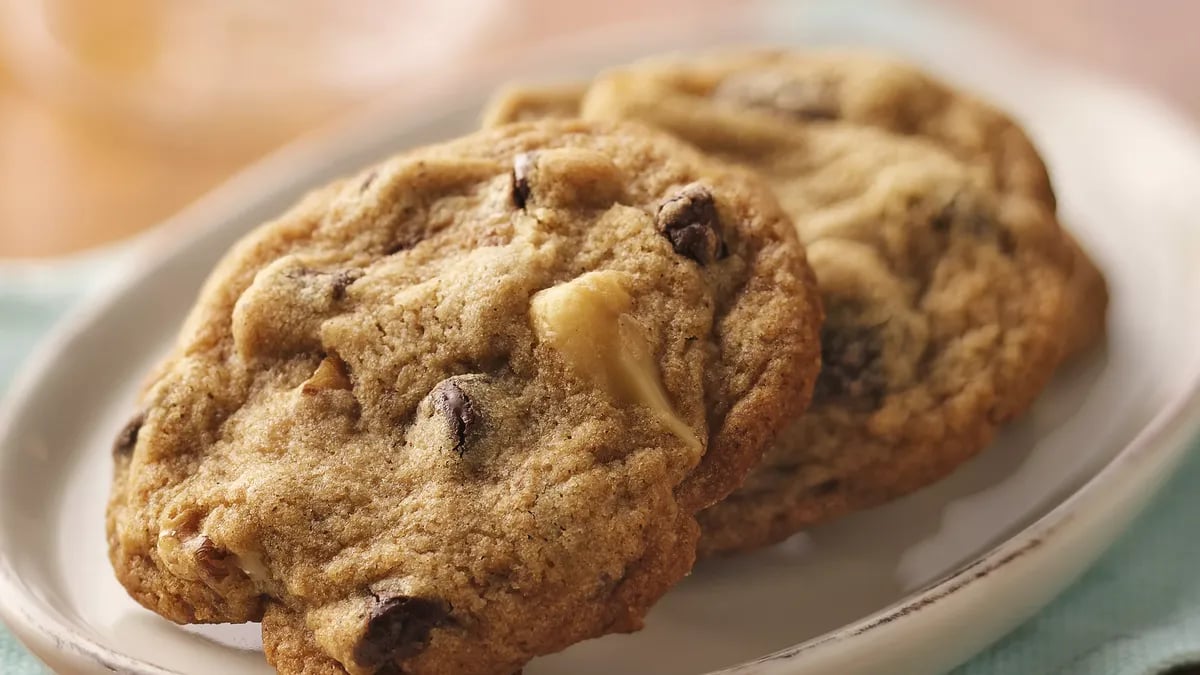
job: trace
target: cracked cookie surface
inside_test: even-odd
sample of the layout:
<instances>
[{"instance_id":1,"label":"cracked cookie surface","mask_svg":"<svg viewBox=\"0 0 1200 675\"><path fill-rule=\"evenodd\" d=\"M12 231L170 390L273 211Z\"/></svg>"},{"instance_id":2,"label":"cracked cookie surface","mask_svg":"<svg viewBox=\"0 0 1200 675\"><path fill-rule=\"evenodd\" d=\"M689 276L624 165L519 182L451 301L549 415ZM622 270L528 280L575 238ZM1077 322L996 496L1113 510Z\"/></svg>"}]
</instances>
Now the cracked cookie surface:
<instances>
[{"instance_id":1,"label":"cracked cookie surface","mask_svg":"<svg viewBox=\"0 0 1200 675\"><path fill-rule=\"evenodd\" d=\"M637 630L648 607L691 568L699 533L694 514L734 489L771 439L806 403L817 374L821 310L803 249L768 186L751 173L719 165L665 135L632 125L564 121L513 125L408 153L310 195L291 211L248 236L221 262L205 286L171 354L142 392L139 414L117 436L108 523L110 554L117 576L137 601L175 622L263 622L263 644L271 663L284 673L485 673L517 671L528 659L607 632Z\"/></svg>"},{"instance_id":2,"label":"cracked cookie surface","mask_svg":"<svg viewBox=\"0 0 1200 675\"><path fill-rule=\"evenodd\" d=\"M900 496L939 479L986 446L999 426L1028 407L1063 357L1088 346L1102 331L1107 298L1102 275L1055 220L1055 201L1046 170L1024 133L1007 117L981 101L950 89L910 66L865 54L745 52L653 59L603 73L577 96L574 113L590 119L635 119L661 128L724 160L757 169L768 178L806 243L829 317L822 333L823 368L811 409L787 430L738 492L701 514L703 554L743 550L775 542L805 527ZM563 116L566 105L544 106L538 88L512 89L491 106L493 123L520 110Z\"/></svg>"}]
</instances>

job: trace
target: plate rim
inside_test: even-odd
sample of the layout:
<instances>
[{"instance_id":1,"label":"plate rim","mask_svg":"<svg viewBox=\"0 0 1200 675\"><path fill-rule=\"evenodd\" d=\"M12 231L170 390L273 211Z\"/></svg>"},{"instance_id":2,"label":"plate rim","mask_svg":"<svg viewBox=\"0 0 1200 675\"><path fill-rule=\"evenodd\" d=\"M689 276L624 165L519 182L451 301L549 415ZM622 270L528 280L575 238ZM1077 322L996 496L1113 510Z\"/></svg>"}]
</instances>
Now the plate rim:
<instances>
[{"instance_id":1,"label":"plate rim","mask_svg":"<svg viewBox=\"0 0 1200 675\"><path fill-rule=\"evenodd\" d=\"M355 147L378 134L385 121L405 118L402 128L416 129L434 122L445 110L457 110L472 98L473 83L493 77L500 69L496 64L466 69L435 96L423 96L423 104L400 97L368 108L316 133L301 137L237 173L185 209L129 240L123 260L149 261L88 292L47 333L16 372L0 401L0 455L15 452L13 440L22 412L36 396L42 381L52 373L57 356L77 340L133 287L160 269L161 264L222 229L238 206L267 192L296 184L296 177L318 173L331 149L345 143ZM1015 562L1041 558L1072 530L1064 527L1086 506L1102 503L1108 489L1128 479L1127 471L1138 470L1142 477L1129 483L1142 489L1108 505L1126 521L1105 536L1100 551L1115 541L1158 491L1170 471L1183 461L1200 428L1200 373L1192 372L1190 385L1159 411L1122 447L1076 489L1036 519L977 556L890 605L836 629L743 663L712 672L721 674L784 673L797 657L831 650L856 637L894 631L907 618L976 586L975 582L1008 568ZM31 588L19 580L0 546L0 620L42 662L51 651L82 666L86 660L108 669L145 675L184 675L110 648L42 609ZM1137 86L1056 59L1017 43L1081 86L1118 93L1157 114L1189 146L1183 152L1200 158L1200 130L1170 105ZM942 17L953 19L957 29L997 38L1004 32L967 20L953 10L938 10ZM502 63L507 67L531 63L565 41L553 40ZM1064 577L1072 580L1098 559L1100 552L1089 555ZM1016 620L1024 620L1046 604L1041 602Z\"/></svg>"}]
</instances>

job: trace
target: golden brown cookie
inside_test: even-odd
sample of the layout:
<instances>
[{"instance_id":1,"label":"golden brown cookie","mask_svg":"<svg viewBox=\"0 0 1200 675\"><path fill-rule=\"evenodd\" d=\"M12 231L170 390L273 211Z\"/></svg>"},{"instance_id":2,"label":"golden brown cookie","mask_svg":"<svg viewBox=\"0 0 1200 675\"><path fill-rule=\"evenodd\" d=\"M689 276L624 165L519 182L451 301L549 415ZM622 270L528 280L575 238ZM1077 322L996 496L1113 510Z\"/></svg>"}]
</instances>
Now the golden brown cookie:
<instances>
[{"instance_id":1,"label":"golden brown cookie","mask_svg":"<svg viewBox=\"0 0 1200 675\"><path fill-rule=\"evenodd\" d=\"M686 92L691 75L721 80L709 89L709 99L793 119L857 124L925 138L957 158L982 170L988 184L995 190L1018 192L1039 200L1053 210L1056 205L1053 189L1042 159L1024 132L1010 117L984 101L954 89L903 62L868 53L829 51L790 52L762 50L660 59L622 69L617 77L638 73L651 77L673 77ZM508 85L493 97L482 120L485 127L517 120L578 116L590 82ZM1070 242L1074 250L1071 291L1074 320L1068 326L1069 337L1064 344L1066 357L1088 349L1103 335L1108 301L1107 282L1087 253L1076 241ZM653 117L623 104L617 106L620 115L653 121Z\"/></svg>"},{"instance_id":2,"label":"golden brown cookie","mask_svg":"<svg viewBox=\"0 0 1200 675\"><path fill-rule=\"evenodd\" d=\"M741 550L775 542L804 527L905 494L940 478L985 447L1000 424L1017 416L1032 402L1064 355L1093 341L1102 327L1106 300L1103 278L1055 220L1053 194L1044 165L1022 131L1005 116L984 103L942 85L912 67L868 55L750 52L654 59L598 76L575 106L588 119L635 119L662 128L715 156L763 172L796 222L821 285L829 319L823 332L824 367L810 412L793 424L739 491L701 514L703 554ZM508 93L508 110L530 108L535 97Z\"/></svg>"},{"instance_id":3,"label":"golden brown cookie","mask_svg":"<svg viewBox=\"0 0 1200 675\"><path fill-rule=\"evenodd\" d=\"M481 116L481 125L487 128L515 122L554 118L571 118L578 117L579 104L588 86L588 82L564 82L566 83L524 84L512 84L504 86L493 95Z\"/></svg>"},{"instance_id":4,"label":"golden brown cookie","mask_svg":"<svg viewBox=\"0 0 1200 675\"><path fill-rule=\"evenodd\" d=\"M238 244L213 272L168 359L141 396L141 412L118 437L108 527L111 560L119 579L139 603L176 622L262 622L270 661L283 673L512 673L531 658L601 634L638 629L649 606L690 569L699 533L694 514L734 489L773 436L805 406L817 372L821 311L803 250L768 186L751 173L718 165L668 136L632 125L569 121L513 125L398 156L362 174L318 191Z\"/></svg>"}]
</instances>

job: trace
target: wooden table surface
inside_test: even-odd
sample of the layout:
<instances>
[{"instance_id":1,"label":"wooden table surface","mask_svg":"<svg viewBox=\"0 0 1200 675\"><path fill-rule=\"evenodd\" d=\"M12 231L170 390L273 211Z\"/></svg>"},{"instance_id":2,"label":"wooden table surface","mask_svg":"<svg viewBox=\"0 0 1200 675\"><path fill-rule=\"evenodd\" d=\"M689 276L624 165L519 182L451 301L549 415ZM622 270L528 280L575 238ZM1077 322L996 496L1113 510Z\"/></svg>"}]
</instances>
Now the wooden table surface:
<instances>
[{"instance_id":1,"label":"wooden table surface","mask_svg":"<svg viewBox=\"0 0 1200 675\"><path fill-rule=\"evenodd\" d=\"M176 211L239 168L290 139L366 102L385 85L316 95L308 91L276 106L271 115L247 120L235 106L214 106L211 115L174 123L157 119L152 123L52 90L43 74L31 72L10 35L8 41L0 33L0 258L53 256L85 249L135 233ZM1200 2L1188 0L940 0L979 14L1054 54L1136 81L1200 117L1200 41L1194 35L1200 20ZM662 18L728 4L733 0L607 0L603 3L564 3L553 0L509 0L490 4L466 42L447 44L427 40L428 62L448 69L552 35L629 19L629 15ZM138 42L127 37L145 12L160 12L172 2L149 0L83 4L85 16L70 14L84 31L74 36L83 53L109 66L135 64L147 49L168 49L170 45ZM397 2L392 11L413 11L413 3ZM316 9L328 9L328 1L305 0ZM397 40L420 38L420 25L412 36L397 36ZM420 77L418 65L406 77ZM181 104L181 114L196 112Z\"/></svg>"}]
</instances>

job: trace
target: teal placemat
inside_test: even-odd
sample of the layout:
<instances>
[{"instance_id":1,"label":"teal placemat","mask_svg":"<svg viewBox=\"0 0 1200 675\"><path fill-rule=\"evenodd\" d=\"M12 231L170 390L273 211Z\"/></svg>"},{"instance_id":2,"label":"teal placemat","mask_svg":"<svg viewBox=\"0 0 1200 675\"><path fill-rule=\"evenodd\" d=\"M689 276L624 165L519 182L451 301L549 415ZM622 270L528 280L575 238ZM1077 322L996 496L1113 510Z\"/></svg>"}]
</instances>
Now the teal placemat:
<instances>
[{"instance_id":1,"label":"teal placemat","mask_svg":"<svg viewBox=\"0 0 1200 675\"><path fill-rule=\"evenodd\" d=\"M984 653L956 671L957 675L1028 674L1095 675L1148 675L1162 673L1185 663L1200 663L1200 453L1195 445L1189 458L1147 512L1109 552L1053 604Z\"/></svg>"}]
</instances>

